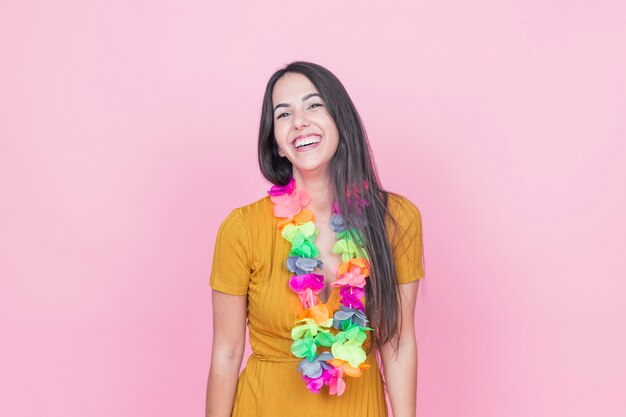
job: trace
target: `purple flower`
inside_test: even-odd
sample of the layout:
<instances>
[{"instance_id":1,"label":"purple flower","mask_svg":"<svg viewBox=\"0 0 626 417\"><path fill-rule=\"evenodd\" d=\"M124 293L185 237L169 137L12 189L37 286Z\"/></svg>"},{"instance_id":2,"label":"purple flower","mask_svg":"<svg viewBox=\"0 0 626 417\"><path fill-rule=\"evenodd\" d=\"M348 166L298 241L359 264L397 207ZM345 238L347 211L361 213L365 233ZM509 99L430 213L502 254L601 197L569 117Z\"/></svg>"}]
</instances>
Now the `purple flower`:
<instances>
[{"instance_id":1,"label":"purple flower","mask_svg":"<svg viewBox=\"0 0 626 417\"><path fill-rule=\"evenodd\" d=\"M345 306L355 308L365 312L365 308L362 299L365 295L365 290L362 288L349 286L345 286L340 289L341 303Z\"/></svg>"},{"instance_id":2,"label":"purple flower","mask_svg":"<svg viewBox=\"0 0 626 417\"><path fill-rule=\"evenodd\" d=\"M312 290L316 293L320 291L324 286L324 275L309 273L311 274L298 275L294 275L289 281L289 285L292 290L297 293L301 293L308 289Z\"/></svg>"}]
</instances>

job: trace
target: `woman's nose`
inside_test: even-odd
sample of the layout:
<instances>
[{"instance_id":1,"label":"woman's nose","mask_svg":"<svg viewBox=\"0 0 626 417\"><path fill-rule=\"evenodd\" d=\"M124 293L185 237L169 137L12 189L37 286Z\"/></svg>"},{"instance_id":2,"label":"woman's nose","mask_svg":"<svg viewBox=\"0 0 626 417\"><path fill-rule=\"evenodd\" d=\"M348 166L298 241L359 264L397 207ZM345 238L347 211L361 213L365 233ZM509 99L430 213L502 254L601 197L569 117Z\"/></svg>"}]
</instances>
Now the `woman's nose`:
<instances>
[{"instance_id":1,"label":"woman's nose","mask_svg":"<svg viewBox=\"0 0 626 417\"><path fill-rule=\"evenodd\" d=\"M304 114L300 112L295 112L294 115L294 123L297 129L304 126L308 126L310 123Z\"/></svg>"}]
</instances>

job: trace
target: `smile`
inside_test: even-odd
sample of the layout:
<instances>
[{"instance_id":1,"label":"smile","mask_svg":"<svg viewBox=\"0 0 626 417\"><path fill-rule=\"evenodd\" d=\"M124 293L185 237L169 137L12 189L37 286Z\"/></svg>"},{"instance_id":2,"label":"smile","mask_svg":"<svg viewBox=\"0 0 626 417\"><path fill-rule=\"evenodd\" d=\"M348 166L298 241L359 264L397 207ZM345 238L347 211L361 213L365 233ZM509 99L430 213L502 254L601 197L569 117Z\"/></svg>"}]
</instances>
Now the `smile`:
<instances>
[{"instance_id":1,"label":"smile","mask_svg":"<svg viewBox=\"0 0 626 417\"><path fill-rule=\"evenodd\" d=\"M317 135L309 135L303 138L296 139L293 144L297 151L306 151L317 147L321 140L321 136Z\"/></svg>"}]
</instances>

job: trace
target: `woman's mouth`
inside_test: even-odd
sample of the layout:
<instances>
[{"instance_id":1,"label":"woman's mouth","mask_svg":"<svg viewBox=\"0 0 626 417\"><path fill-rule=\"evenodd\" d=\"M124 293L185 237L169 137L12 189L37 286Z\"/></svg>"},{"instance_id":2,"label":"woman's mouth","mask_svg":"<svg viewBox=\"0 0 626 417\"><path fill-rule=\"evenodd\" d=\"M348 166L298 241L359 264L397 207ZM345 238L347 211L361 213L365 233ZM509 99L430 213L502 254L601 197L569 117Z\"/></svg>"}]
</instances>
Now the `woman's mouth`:
<instances>
[{"instance_id":1,"label":"woman's mouth","mask_svg":"<svg viewBox=\"0 0 626 417\"><path fill-rule=\"evenodd\" d=\"M317 147L321 141L322 137L319 135L309 135L303 138L300 138L294 141L293 144L297 152L305 152L313 149Z\"/></svg>"}]
</instances>

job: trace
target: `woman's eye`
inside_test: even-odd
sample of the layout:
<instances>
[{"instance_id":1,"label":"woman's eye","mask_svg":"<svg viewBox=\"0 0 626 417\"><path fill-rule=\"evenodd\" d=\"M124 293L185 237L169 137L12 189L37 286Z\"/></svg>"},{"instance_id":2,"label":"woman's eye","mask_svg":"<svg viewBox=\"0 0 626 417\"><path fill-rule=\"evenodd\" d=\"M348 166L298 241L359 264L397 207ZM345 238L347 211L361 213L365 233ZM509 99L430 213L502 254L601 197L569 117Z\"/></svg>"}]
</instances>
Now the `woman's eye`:
<instances>
[{"instance_id":1,"label":"woman's eye","mask_svg":"<svg viewBox=\"0 0 626 417\"><path fill-rule=\"evenodd\" d=\"M314 103L308 108L314 108L314 106L324 106L320 103ZM289 114L285 112L285 113L278 114L277 119L279 119L283 117L283 115Z\"/></svg>"}]
</instances>

